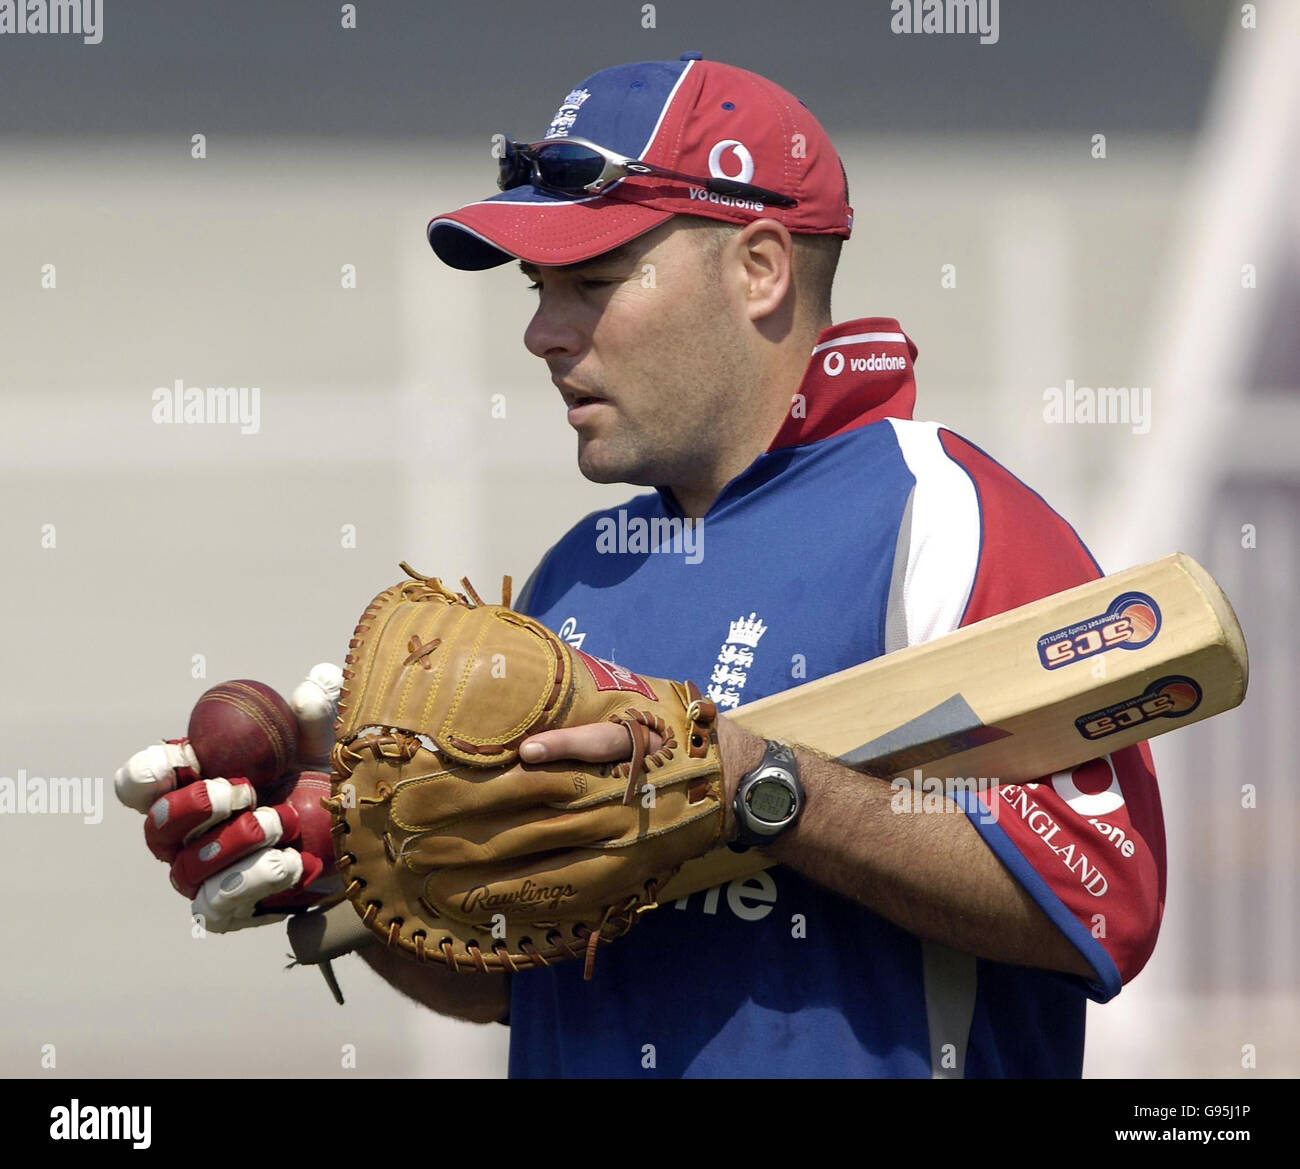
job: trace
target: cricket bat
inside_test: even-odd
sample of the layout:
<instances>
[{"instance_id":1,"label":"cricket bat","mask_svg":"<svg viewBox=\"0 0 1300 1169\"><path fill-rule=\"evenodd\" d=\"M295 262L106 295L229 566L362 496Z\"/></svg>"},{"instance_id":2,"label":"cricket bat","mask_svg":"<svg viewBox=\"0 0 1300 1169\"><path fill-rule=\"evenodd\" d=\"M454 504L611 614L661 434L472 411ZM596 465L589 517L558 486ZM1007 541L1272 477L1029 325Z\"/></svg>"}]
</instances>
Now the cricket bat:
<instances>
[{"instance_id":1,"label":"cricket bat","mask_svg":"<svg viewBox=\"0 0 1300 1169\"><path fill-rule=\"evenodd\" d=\"M854 768L876 775L975 780L990 784L1032 781L1233 708L1244 700L1249 673L1245 641L1231 605L1209 573L1188 555L1177 554L1061 592L972 624L960 630L726 712L726 716L753 733L814 748ZM661 903L759 871L772 863L757 850L739 854L722 847L685 865L660 893Z\"/></svg>"},{"instance_id":2,"label":"cricket bat","mask_svg":"<svg viewBox=\"0 0 1300 1169\"><path fill-rule=\"evenodd\" d=\"M937 638L726 712L726 716L756 734L814 748L872 776L910 776L919 768L924 779L972 779L986 783L1029 782L1233 708L1244 700L1248 677L1247 647L1232 608L1213 578L1192 557L1176 554L1024 605ZM374 939L345 901L329 910L296 915L289 922L290 941L300 963L327 961ZM723 846L685 864L657 895L661 904L753 874L775 863L758 849L738 854Z\"/></svg>"}]
</instances>

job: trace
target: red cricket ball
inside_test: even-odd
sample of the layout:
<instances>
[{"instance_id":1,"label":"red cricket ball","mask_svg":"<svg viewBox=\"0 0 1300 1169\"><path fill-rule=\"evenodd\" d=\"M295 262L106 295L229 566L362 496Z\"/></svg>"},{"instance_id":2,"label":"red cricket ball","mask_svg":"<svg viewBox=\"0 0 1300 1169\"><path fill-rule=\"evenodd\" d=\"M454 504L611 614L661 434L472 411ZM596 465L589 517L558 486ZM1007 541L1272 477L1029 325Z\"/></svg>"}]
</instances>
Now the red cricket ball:
<instances>
[{"instance_id":1,"label":"red cricket ball","mask_svg":"<svg viewBox=\"0 0 1300 1169\"><path fill-rule=\"evenodd\" d=\"M296 844L300 851L318 857L323 863L322 877L335 873L335 858L331 829L332 819L330 813L321 806L320 799L331 795L331 777L327 773L305 771L287 778L293 785L278 801L292 805L299 817L299 839Z\"/></svg>"},{"instance_id":2,"label":"red cricket ball","mask_svg":"<svg viewBox=\"0 0 1300 1169\"><path fill-rule=\"evenodd\" d=\"M190 716L188 736L204 777L246 778L259 789L275 782L292 764L296 756L298 731L296 718L286 701L268 685L252 680L233 680L213 687L200 697Z\"/></svg>"}]
</instances>

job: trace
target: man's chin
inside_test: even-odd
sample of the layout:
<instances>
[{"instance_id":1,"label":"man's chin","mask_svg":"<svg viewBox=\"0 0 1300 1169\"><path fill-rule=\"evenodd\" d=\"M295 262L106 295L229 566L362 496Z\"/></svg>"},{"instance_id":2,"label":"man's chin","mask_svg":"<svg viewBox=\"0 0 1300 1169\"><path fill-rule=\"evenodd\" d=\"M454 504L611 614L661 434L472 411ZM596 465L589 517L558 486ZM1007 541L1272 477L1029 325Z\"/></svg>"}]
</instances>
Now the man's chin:
<instances>
[{"instance_id":1,"label":"man's chin","mask_svg":"<svg viewBox=\"0 0 1300 1169\"><path fill-rule=\"evenodd\" d=\"M614 457L608 450L601 450L599 441L585 441L579 438L578 463L580 473L588 480L595 483L627 483L637 485L647 485L651 482L642 466L631 459Z\"/></svg>"}]
</instances>

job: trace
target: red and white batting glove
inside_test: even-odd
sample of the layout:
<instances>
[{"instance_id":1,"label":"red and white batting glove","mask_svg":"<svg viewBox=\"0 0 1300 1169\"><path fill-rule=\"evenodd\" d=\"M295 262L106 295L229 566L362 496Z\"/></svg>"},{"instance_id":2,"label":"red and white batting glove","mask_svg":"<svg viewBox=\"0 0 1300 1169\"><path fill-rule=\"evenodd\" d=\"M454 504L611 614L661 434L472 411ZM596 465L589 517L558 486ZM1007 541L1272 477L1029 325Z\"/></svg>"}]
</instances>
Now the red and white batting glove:
<instances>
[{"instance_id":1,"label":"red and white batting glove","mask_svg":"<svg viewBox=\"0 0 1300 1169\"><path fill-rule=\"evenodd\" d=\"M280 921L286 911L304 908L334 891L338 883L335 877L320 878L326 862L312 852L300 851L302 828L300 810L288 802L258 808L258 793L245 778L200 777L198 762L186 739L152 745L133 755L115 775L115 789L121 802L145 814L145 842L154 856L169 863L172 886L192 901L191 910L208 931L218 933ZM299 769L309 772L328 765L342 675L338 667L326 663L316 666L290 699L299 724ZM329 792L326 784L320 793L312 786L311 800ZM295 784L287 792L272 793L272 798L287 798ZM321 852L319 830L311 839Z\"/></svg>"}]
</instances>

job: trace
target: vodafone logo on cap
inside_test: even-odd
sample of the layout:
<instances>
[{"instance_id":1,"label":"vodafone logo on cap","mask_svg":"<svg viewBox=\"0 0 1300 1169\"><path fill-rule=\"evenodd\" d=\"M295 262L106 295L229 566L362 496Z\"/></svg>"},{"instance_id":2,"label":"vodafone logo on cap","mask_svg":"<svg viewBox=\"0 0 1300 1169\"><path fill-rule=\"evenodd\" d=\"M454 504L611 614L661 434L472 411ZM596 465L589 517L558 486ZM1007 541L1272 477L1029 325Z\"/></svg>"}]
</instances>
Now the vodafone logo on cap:
<instances>
[{"instance_id":1,"label":"vodafone logo on cap","mask_svg":"<svg viewBox=\"0 0 1300 1169\"><path fill-rule=\"evenodd\" d=\"M751 152L739 140L729 139L715 143L709 153L708 164L710 175L715 178L723 178L748 183L752 180L754 173L754 162ZM723 166L723 156L730 149L740 163L740 171L734 174L728 173Z\"/></svg>"}]
</instances>

